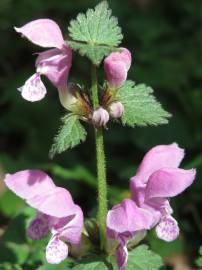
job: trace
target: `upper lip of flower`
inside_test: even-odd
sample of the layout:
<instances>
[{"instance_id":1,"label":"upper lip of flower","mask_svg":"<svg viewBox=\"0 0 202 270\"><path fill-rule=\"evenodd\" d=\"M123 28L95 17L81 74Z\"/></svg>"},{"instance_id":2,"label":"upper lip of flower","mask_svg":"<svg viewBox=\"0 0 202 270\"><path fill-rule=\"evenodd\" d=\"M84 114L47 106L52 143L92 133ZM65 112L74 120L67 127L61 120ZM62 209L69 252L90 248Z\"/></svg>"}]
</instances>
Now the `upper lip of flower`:
<instances>
[{"instance_id":1,"label":"upper lip of flower","mask_svg":"<svg viewBox=\"0 0 202 270\"><path fill-rule=\"evenodd\" d=\"M59 49L63 49L62 48L65 43L60 29L58 25L53 20L47 19L39 19L30 22L19 28L18 27L14 27L14 28L17 32L22 34L22 35L28 39L33 43L42 47L51 48L49 47L54 47Z\"/></svg>"}]
</instances>

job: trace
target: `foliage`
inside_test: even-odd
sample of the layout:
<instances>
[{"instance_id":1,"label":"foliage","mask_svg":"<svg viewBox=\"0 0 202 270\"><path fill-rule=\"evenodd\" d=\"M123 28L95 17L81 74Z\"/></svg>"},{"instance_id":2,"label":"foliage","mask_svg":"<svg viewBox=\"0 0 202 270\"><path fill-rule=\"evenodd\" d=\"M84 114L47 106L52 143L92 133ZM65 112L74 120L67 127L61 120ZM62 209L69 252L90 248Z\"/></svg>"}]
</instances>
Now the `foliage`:
<instances>
[{"instance_id":1,"label":"foliage","mask_svg":"<svg viewBox=\"0 0 202 270\"><path fill-rule=\"evenodd\" d=\"M148 246L144 245L140 245L129 253L129 257L127 267L128 270L143 270L147 269L152 270L159 270L163 265L163 263L161 257L155 254L148 249ZM107 270L111 269L116 270L118 269L115 260L113 256L106 257L102 256L97 256L95 255L84 259L80 261L78 265L75 266L71 269L76 270Z\"/></svg>"},{"instance_id":2,"label":"foliage","mask_svg":"<svg viewBox=\"0 0 202 270\"><path fill-rule=\"evenodd\" d=\"M119 89L117 96L124 106L124 114L122 118L122 122L132 127L136 125L140 126L164 124L168 123L167 118L171 115L164 110L163 109L160 103L156 101L156 100L152 94L153 90L149 87L143 84L135 85L135 83L131 81L126 81L124 85Z\"/></svg>"},{"instance_id":3,"label":"foliage","mask_svg":"<svg viewBox=\"0 0 202 270\"><path fill-rule=\"evenodd\" d=\"M88 9L87 14L79 14L76 19L71 21L69 28L70 36L74 41L68 41L68 43L74 50L78 50L81 55L86 55L95 65L99 65L105 55L107 55L117 47L120 43L122 39L121 29L118 25L117 18L111 16L111 10L109 10L107 1L104 1L96 6L94 10Z\"/></svg>"},{"instance_id":4,"label":"foliage","mask_svg":"<svg viewBox=\"0 0 202 270\"><path fill-rule=\"evenodd\" d=\"M131 252L129 254L128 266L128 270L143 270L147 269L152 270L156 270L160 269L163 265L163 264L162 260L160 256L154 253L147 248L149 247L145 245L141 245L139 246Z\"/></svg>"},{"instance_id":5,"label":"foliage","mask_svg":"<svg viewBox=\"0 0 202 270\"><path fill-rule=\"evenodd\" d=\"M53 158L53 156L57 153L61 153L69 149L74 147L80 143L81 142L85 141L87 135L85 130L81 124L80 123L77 115L69 114L62 119L63 123L63 125L60 129L57 135L54 139L54 142L50 150L50 157Z\"/></svg>"}]
</instances>

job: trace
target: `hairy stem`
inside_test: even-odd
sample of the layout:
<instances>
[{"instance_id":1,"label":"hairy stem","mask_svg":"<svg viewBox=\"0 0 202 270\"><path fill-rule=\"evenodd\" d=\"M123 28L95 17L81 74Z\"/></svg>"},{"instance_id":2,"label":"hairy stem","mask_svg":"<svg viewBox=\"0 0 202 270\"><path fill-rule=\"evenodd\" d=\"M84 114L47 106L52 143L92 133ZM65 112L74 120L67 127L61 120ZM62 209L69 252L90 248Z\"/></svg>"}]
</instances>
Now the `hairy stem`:
<instances>
[{"instance_id":1,"label":"hairy stem","mask_svg":"<svg viewBox=\"0 0 202 270\"><path fill-rule=\"evenodd\" d=\"M96 147L97 167L98 189L98 214L97 218L99 223L101 248L102 249L104 250L106 245L106 227L107 205L107 189L106 176L105 159L104 146L103 133L103 129L101 128L96 128L95 126L95 137ZM93 64L92 69L92 97L94 111L98 106L99 104L97 81L96 68Z\"/></svg>"}]
</instances>

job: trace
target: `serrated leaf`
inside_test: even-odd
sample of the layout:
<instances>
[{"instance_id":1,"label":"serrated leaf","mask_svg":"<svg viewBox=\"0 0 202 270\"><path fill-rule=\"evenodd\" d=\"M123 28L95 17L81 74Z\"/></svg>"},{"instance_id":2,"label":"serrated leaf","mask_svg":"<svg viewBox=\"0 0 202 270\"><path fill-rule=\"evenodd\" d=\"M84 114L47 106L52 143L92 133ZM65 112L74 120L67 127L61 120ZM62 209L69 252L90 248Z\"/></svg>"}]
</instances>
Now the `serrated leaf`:
<instances>
[{"instance_id":1,"label":"serrated leaf","mask_svg":"<svg viewBox=\"0 0 202 270\"><path fill-rule=\"evenodd\" d=\"M114 47L111 47L102 45L98 45L86 44L73 41L68 41L68 44L72 49L77 50L78 50L81 55L83 56L87 56L95 65L100 65L98 64L102 61L103 57L108 55L112 52L118 50Z\"/></svg>"},{"instance_id":2,"label":"serrated leaf","mask_svg":"<svg viewBox=\"0 0 202 270\"><path fill-rule=\"evenodd\" d=\"M89 257L84 259L78 264L71 269L75 270L106 270L110 269L108 266L109 263L105 260L105 258L94 255L94 256ZM110 268L112 269L114 268Z\"/></svg>"},{"instance_id":3,"label":"serrated leaf","mask_svg":"<svg viewBox=\"0 0 202 270\"><path fill-rule=\"evenodd\" d=\"M129 253L129 257L127 266L127 270L160 270L163 266L163 262L161 257L150 250L149 251L148 246L144 245L141 245L139 246Z\"/></svg>"},{"instance_id":4,"label":"serrated leaf","mask_svg":"<svg viewBox=\"0 0 202 270\"><path fill-rule=\"evenodd\" d=\"M127 265L126 270L160 270L163 265L163 263L161 257L148 249L148 246L144 245L141 245L136 248L130 252L129 253L128 261ZM80 261L77 265L72 268L74 270L110 270L108 269L114 270L118 270L118 268L115 257L113 256L103 257L105 256L97 256L92 254L91 256Z\"/></svg>"},{"instance_id":5,"label":"serrated leaf","mask_svg":"<svg viewBox=\"0 0 202 270\"><path fill-rule=\"evenodd\" d=\"M74 147L84 141L85 141L87 133L86 132L84 128L81 124L79 120L77 115L69 114L62 119L63 123L62 127L60 128L58 133L54 139L54 141L49 154L51 158L57 153L61 153L65 151Z\"/></svg>"},{"instance_id":6,"label":"serrated leaf","mask_svg":"<svg viewBox=\"0 0 202 270\"><path fill-rule=\"evenodd\" d=\"M62 270L66 270L71 269L71 262L69 262L69 259L66 260L60 263L57 267L54 265L49 264L46 262L44 262L44 264L38 267L36 270L57 270L55 269Z\"/></svg>"},{"instance_id":7,"label":"serrated leaf","mask_svg":"<svg viewBox=\"0 0 202 270\"><path fill-rule=\"evenodd\" d=\"M121 33L121 29L118 25L118 19L111 15L112 11L108 8L108 4L105 0L95 7L95 9L88 9L86 14L79 14L76 19L71 21L69 27L70 37L74 40L67 43L75 50L78 50L81 55L86 55L94 64L98 65L101 61L104 56L107 55L117 47L120 43L123 37Z\"/></svg>"},{"instance_id":8,"label":"serrated leaf","mask_svg":"<svg viewBox=\"0 0 202 270\"><path fill-rule=\"evenodd\" d=\"M132 127L136 125L138 126L155 125L164 124L168 123L168 119L171 115L163 109L160 103L156 99L153 95L153 90L149 87L144 84L140 84L136 85L133 81L126 81L124 85L118 90L117 97L121 102L124 106L124 113L122 117L122 123Z\"/></svg>"}]
</instances>

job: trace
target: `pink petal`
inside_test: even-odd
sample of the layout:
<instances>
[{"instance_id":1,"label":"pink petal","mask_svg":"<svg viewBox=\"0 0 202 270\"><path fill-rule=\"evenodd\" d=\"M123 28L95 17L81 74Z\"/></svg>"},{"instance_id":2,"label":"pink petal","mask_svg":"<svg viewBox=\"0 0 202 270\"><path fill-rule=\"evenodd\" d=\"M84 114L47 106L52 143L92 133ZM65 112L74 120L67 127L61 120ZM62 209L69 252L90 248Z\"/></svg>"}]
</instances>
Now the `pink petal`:
<instances>
[{"instance_id":1,"label":"pink petal","mask_svg":"<svg viewBox=\"0 0 202 270\"><path fill-rule=\"evenodd\" d=\"M51 47L62 48L64 44L64 40L61 31L59 27L53 20L47 19L40 19L29 22L22 27L20 28L15 27L16 32L20 33L28 39L33 43L42 47Z\"/></svg>"},{"instance_id":2,"label":"pink petal","mask_svg":"<svg viewBox=\"0 0 202 270\"><path fill-rule=\"evenodd\" d=\"M56 88L63 88L67 83L69 73L72 63L72 51L69 47L65 46L64 46L62 50L56 49L51 49L46 51L39 54L36 60L36 62L37 72L46 76L52 83Z\"/></svg>"},{"instance_id":3,"label":"pink petal","mask_svg":"<svg viewBox=\"0 0 202 270\"><path fill-rule=\"evenodd\" d=\"M125 246L120 245L116 252L116 259L119 269L120 270L125 270L126 268L127 263L128 259L128 252L126 244Z\"/></svg>"},{"instance_id":4,"label":"pink petal","mask_svg":"<svg viewBox=\"0 0 202 270\"><path fill-rule=\"evenodd\" d=\"M16 173L6 175L6 177L4 181L8 188L14 192L17 195L22 198L27 200L36 196L37 195L38 196L49 193L50 192L55 189L55 185L52 180L47 174L42 171L38 170L23 170L25 171L20 171Z\"/></svg>"},{"instance_id":5,"label":"pink petal","mask_svg":"<svg viewBox=\"0 0 202 270\"><path fill-rule=\"evenodd\" d=\"M131 178L130 184L130 188L132 196L132 198L136 204L140 207L141 207L143 203L144 205L145 196L145 192L146 184L142 183L138 176L133 176L135 177Z\"/></svg>"},{"instance_id":6,"label":"pink petal","mask_svg":"<svg viewBox=\"0 0 202 270\"><path fill-rule=\"evenodd\" d=\"M173 241L178 237L179 233L179 229L177 221L171 216L169 216L164 218L163 218L161 222L156 226L156 233L158 237L159 238L165 241L169 242Z\"/></svg>"},{"instance_id":7,"label":"pink petal","mask_svg":"<svg viewBox=\"0 0 202 270\"><path fill-rule=\"evenodd\" d=\"M193 169L191 170L187 170L175 168L164 168L153 173L149 179L146 190L145 199L146 202L152 198L166 198L175 196L179 194L192 184L195 178L196 172L197 171Z\"/></svg>"},{"instance_id":8,"label":"pink petal","mask_svg":"<svg viewBox=\"0 0 202 270\"><path fill-rule=\"evenodd\" d=\"M44 215L45 214L38 213L35 219L32 221L27 230L27 234L30 239L35 240L39 240L43 238L48 234L49 228L48 224L49 220L48 216Z\"/></svg>"},{"instance_id":9,"label":"pink petal","mask_svg":"<svg viewBox=\"0 0 202 270\"><path fill-rule=\"evenodd\" d=\"M118 88L122 86L125 81L127 77L127 73L130 67L131 63L131 53L125 48L120 48L120 51L118 52L114 52L105 58L104 63L104 67L107 80L108 83L110 87L114 88Z\"/></svg>"},{"instance_id":10,"label":"pink petal","mask_svg":"<svg viewBox=\"0 0 202 270\"><path fill-rule=\"evenodd\" d=\"M63 236L65 240L73 244L78 244L80 243L81 235L83 229L83 225L84 221L82 209L81 211L80 207L77 207L75 216L74 217L69 223L64 226L62 232L61 231L61 236Z\"/></svg>"},{"instance_id":11,"label":"pink petal","mask_svg":"<svg viewBox=\"0 0 202 270\"><path fill-rule=\"evenodd\" d=\"M166 167L170 167L177 168L182 160L184 156L184 150L178 147L179 146L175 143L168 145L160 145L153 148L145 155L138 169L137 173L133 178L132 176L131 181L135 181L143 184L147 182L150 175L156 171L162 168Z\"/></svg>"},{"instance_id":12,"label":"pink petal","mask_svg":"<svg viewBox=\"0 0 202 270\"><path fill-rule=\"evenodd\" d=\"M66 189L55 186L52 180L48 175L41 171L35 170L28 170L22 171L16 173L12 175L6 175L5 182L9 189L10 189L19 196L24 199L25 199L28 204L34 208L36 208L38 211L48 215L60 218L62 217L66 217L70 215L74 215L76 206L73 201L70 193Z\"/></svg>"},{"instance_id":13,"label":"pink petal","mask_svg":"<svg viewBox=\"0 0 202 270\"><path fill-rule=\"evenodd\" d=\"M22 97L26 100L32 102L39 101L45 97L46 93L47 92L45 87L41 79L39 74L34 74L28 79L22 87L18 88L18 89L21 93Z\"/></svg>"},{"instance_id":14,"label":"pink petal","mask_svg":"<svg viewBox=\"0 0 202 270\"><path fill-rule=\"evenodd\" d=\"M58 264L64 260L65 260L68 255L68 247L64 242L60 240L58 236L53 236L53 237L49 242L46 248L46 259L48 263L53 264Z\"/></svg>"},{"instance_id":15,"label":"pink petal","mask_svg":"<svg viewBox=\"0 0 202 270\"><path fill-rule=\"evenodd\" d=\"M118 88L122 86L125 81L127 77L127 69L124 63L120 61L109 61L105 60L104 63L104 67L106 75L107 81L111 87L113 87Z\"/></svg>"},{"instance_id":16,"label":"pink petal","mask_svg":"<svg viewBox=\"0 0 202 270\"><path fill-rule=\"evenodd\" d=\"M127 70L129 70L131 65L132 59L131 53L128 49L124 48L121 48L121 52L122 62L123 60L126 66Z\"/></svg>"},{"instance_id":17,"label":"pink petal","mask_svg":"<svg viewBox=\"0 0 202 270\"><path fill-rule=\"evenodd\" d=\"M83 213L80 207L76 205L75 210L75 214L71 216L64 218L51 218L49 225L51 229L52 234L57 234L64 238L67 242L69 242L73 244L79 244L83 227Z\"/></svg>"},{"instance_id":18,"label":"pink petal","mask_svg":"<svg viewBox=\"0 0 202 270\"><path fill-rule=\"evenodd\" d=\"M129 199L125 199L122 203L114 207L108 212L107 219L107 227L111 230L115 231L116 233L133 232L140 230L147 229L149 229L152 222L152 217L147 210L142 209L136 206L136 205L133 201Z\"/></svg>"},{"instance_id":19,"label":"pink petal","mask_svg":"<svg viewBox=\"0 0 202 270\"><path fill-rule=\"evenodd\" d=\"M128 71L131 65L132 58L131 54L129 50L125 48L120 48L120 51L118 52L113 52L108 56L105 58L106 63L107 62L111 61L116 62L116 61L119 62L119 61L122 62L125 66L127 71Z\"/></svg>"},{"instance_id":20,"label":"pink petal","mask_svg":"<svg viewBox=\"0 0 202 270\"><path fill-rule=\"evenodd\" d=\"M27 203L34 208L43 213L51 216L60 218L69 216L74 214L76 206L73 201L70 193L66 189L58 187L55 187L55 189L43 194L37 195L27 200Z\"/></svg>"}]
</instances>

